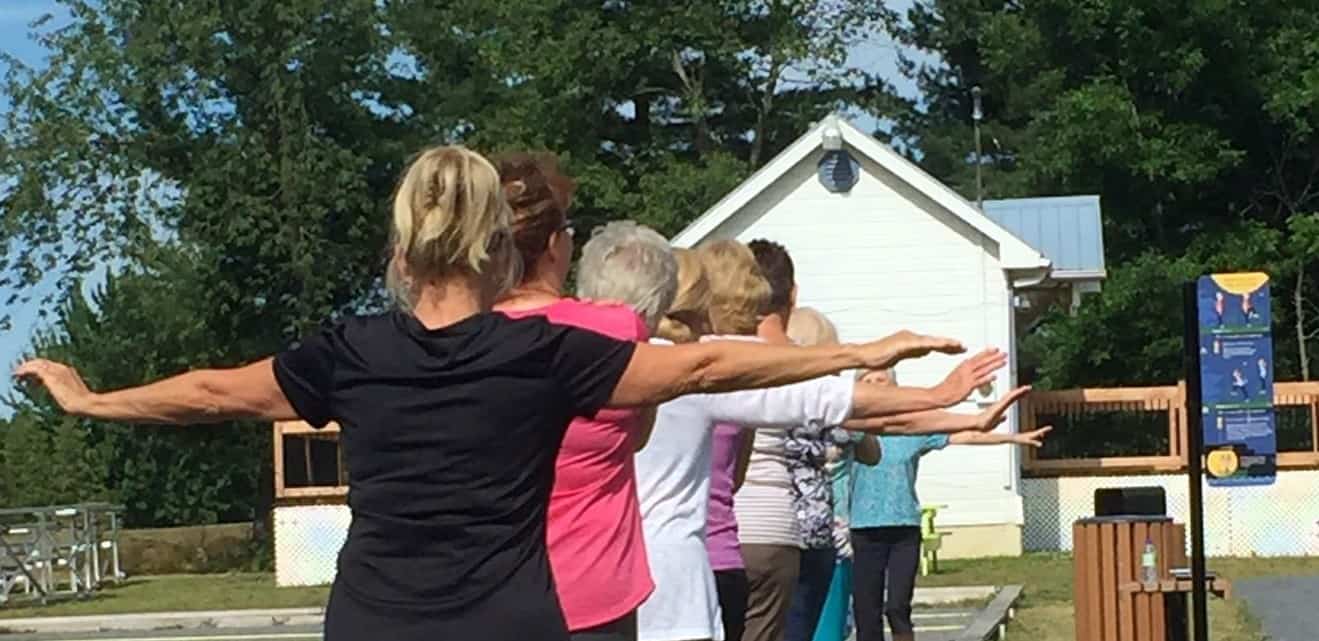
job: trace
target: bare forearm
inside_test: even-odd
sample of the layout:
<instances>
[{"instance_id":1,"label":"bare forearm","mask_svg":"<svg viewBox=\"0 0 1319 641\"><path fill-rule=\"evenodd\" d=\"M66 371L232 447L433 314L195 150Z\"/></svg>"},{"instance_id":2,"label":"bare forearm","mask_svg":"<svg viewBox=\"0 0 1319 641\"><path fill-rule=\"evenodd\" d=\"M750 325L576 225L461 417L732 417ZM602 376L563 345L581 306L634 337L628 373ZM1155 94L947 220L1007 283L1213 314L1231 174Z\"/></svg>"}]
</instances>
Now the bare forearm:
<instances>
[{"instance_id":1,"label":"bare forearm","mask_svg":"<svg viewBox=\"0 0 1319 641\"><path fill-rule=\"evenodd\" d=\"M138 387L92 395L84 407L74 412L80 415L103 420L163 424L188 424L213 423L239 419L294 420L298 417L276 384L270 360L266 360L240 368L224 370L197 370Z\"/></svg>"},{"instance_id":2,"label":"bare forearm","mask_svg":"<svg viewBox=\"0 0 1319 641\"><path fill-rule=\"evenodd\" d=\"M1016 443L1015 435L991 432L969 431L964 431L950 435L949 440L949 444L974 445L993 445L1011 443Z\"/></svg>"},{"instance_id":3,"label":"bare forearm","mask_svg":"<svg viewBox=\"0 0 1319 641\"><path fill-rule=\"evenodd\" d=\"M608 404L614 408L658 404L685 394L698 393L716 393L781 386L863 366L864 362L855 350L838 346L803 347L732 341L717 341L707 343L672 346L640 345Z\"/></svg>"},{"instance_id":4,"label":"bare forearm","mask_svg":"<svg viewBox=\"0 0 1319 641\"><path fill-rule=\"evenodd\" d=\"M938 386L929 388L858 384L853 392L853 403L852 418L865 418L882 417L923 412L942 409L962 401L944 388Z\"/></svg>"},{"instance_id":5,"label":"bare forearm","mask_svg":"<svg viewBox=\"0 0 1319 641\"><path fill-rule=\"evenodd\" d=\"M697 392L713 393L781 386L815 378L862 366L862 361L849 349L837 346L805 347L726 341L706 343L694 346L708 350L700 359L701 364L694 379Z\"/></svg>"},{"instance_id":6,"label":"bare forearm","mask_svg":"<svg viewBox=\"0 0 1319 641\"><path fill-rule=\"evenodd\" d=\"M941 433L952 433L976 429L978 425L978 414L962 414L939 410L926 410L865 418L854 418L844 423L844 427L851 430L871 433L901 435ZM891 390L902 388L887 388Z\"/></svg>"},{"instance_id":7,"label":"bare forearm","mask_svg":"<svg viewBox=\"0 0 1319 641\"><path fill-rule=\"evenodd\" d=\"M89 401L85 410L78 411L84 416L101 420L167 424L218 422L229 418L224 411L222 401L208 390L207 379L212 374L207 369L183 374L139 387L94 395Z\"/></svg>"}]
</instances>

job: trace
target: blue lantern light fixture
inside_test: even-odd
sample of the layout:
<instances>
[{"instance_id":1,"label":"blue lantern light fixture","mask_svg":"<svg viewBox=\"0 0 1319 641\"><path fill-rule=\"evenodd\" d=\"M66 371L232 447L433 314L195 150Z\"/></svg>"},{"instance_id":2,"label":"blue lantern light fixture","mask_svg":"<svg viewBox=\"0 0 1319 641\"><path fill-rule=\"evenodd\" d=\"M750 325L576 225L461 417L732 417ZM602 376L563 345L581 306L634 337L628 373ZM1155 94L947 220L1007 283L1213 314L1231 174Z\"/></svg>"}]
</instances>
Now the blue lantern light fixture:
<instances>
[{"instance_id":1,"label":"blue lantern light fixture","mask_svg":"<svg viewBox=\"0 0 1319 641\"><path fill-rule=\"evenodd\" d=\"M819 163L818 177L823 186L832 193L847 193L855 186L859 178L859 165L846 150L826 151Z\"/></svg>"},{"instance_id":2,"label":"blue lantern light fixture","mask_svg":"<svg viewBox=\"0 0 1319 641\"><path fill-rule=\"evenodd\" d=\"M825 152L818 165L818 177L822 185L832 193L847 193L855 186L859 178L859 164L844 148L842 134L835 119L832 115L822 133L822 146Z\"/></svg>"}]
</instances>

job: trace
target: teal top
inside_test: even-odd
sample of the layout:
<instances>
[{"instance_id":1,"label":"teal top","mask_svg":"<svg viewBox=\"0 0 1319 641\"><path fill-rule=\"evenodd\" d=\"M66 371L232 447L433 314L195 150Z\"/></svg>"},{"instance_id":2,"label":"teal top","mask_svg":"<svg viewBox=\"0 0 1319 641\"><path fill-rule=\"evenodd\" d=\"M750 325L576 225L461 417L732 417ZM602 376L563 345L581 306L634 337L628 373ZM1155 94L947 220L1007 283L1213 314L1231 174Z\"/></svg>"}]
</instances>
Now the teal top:
<instances>
[{"instance_id":1,"label":"teal top","mask_svg":"<svg viewBox=\"0 0 1319 641\"><path fill-rule=\"evenodd\" d=\"M826 467L830 475L833 492L835 518L846 521L850 518L851 468L856 462L851 448L838 459L828 463Z\"/></svg>"},{"instance_id":2,"label":"teal top","mask_svg":"<svg viewBox=\"0 0 1319 641\"><path fill-rule=\"evenodd\" d=\"M949 437L944 434L915 436L880 436L881 461L873 467L853 463L852 468L851 525L853 529L874 527L919 526L921 517L920 505L916 490L916 482L920 458L926 453L944 448L949 444Z\"/></svg>"},{"instance_id":3,"label":"teal top","mask_svg":"<svg viewBox=\"0 0 1319 641\"><path fill-rule=\"evenodd\" d=\"M847 447L830 446L826 470L829 475L832 488L834 513L835 518L847 522L850 514L851 478L851 467L858 464L855 457L857 445L865 438L866 434L858 432L851 432L851 442Z\"/></svg>"}]
</instances>

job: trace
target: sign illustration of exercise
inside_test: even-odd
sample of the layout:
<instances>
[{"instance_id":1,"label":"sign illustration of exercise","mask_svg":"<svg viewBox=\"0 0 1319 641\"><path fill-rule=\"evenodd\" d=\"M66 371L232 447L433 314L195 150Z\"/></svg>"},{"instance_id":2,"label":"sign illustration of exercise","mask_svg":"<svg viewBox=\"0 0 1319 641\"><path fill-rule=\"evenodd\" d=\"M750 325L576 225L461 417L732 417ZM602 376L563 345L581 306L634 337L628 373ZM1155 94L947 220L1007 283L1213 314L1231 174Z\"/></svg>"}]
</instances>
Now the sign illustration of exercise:
<instances>
[{"instance_id":1,"label":"sign illustration of exercise","mask_svg":"<svg viewBox=\"0 0 1319 641\"><path fill-rule=\"evenodd\" d=\"M1272 346L1269 277L1264 272L1205 275L1197 281L1202 413L1204 417L1204 453L1211 486L1270 485L1276 477L1276 431L1273 407Z\"/></svg>"}]
</instances>

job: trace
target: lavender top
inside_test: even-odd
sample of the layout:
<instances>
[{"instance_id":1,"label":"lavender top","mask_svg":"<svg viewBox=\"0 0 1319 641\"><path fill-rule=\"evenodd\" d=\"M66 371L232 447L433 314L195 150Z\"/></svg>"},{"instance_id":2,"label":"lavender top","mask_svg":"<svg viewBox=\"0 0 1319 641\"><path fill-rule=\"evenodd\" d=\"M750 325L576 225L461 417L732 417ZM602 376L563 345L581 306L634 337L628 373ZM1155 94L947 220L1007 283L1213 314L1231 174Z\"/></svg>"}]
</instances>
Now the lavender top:
<instances>
[{"instance_id":1,"label":"lavender top","mask_svg":"<svg viewBox=\"0 0 1319 641\"><path fill-rule=\"evenodd\" d=\"M744 567L739 544L737 523L733 507L733 489L735 469L743 432L738 425L722 423L715 427L712 448L712 463L706 531L706 544L712 570L740 569Z\"/></svg>"}]
</instances>

